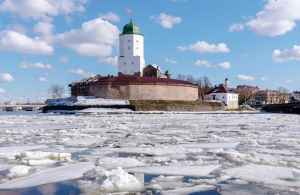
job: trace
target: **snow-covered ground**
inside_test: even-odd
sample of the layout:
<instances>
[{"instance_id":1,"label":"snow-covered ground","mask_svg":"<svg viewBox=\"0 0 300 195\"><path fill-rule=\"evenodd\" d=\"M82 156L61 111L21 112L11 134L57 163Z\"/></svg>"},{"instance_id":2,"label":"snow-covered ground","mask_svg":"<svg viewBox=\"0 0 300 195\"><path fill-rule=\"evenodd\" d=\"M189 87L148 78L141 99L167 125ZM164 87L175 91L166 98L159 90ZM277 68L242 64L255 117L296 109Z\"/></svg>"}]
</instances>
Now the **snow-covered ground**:
<instances>
[{"instance_id":1,"label":"snow-covered ground","mask_svg":"<svg viewBox=\"0 0 300 195\"><path fill-rule=\"evenodd\" d=\"M11 115L0 114L0 195L17 190L38 186L42 189L41 185L65 182L75 182L82 194L101 194L121 192L153 192L157 194L192 194L196 192L210 191L214 194L230 195L253 194L285 194L289 195L300 194L300 115L245 113L200 113L196 114L170 113L120 113L110 114L98 112L98 114L57 115L51 114Z\"/></svg>"}]
</instances>

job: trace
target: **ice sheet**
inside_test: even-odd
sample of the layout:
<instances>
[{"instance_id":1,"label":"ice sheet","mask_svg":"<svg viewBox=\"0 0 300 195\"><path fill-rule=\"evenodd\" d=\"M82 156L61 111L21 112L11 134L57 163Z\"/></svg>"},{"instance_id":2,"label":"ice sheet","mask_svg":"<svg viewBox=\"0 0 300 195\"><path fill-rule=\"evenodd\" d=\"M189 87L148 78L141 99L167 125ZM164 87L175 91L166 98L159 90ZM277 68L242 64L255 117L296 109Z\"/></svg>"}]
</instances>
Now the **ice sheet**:
<instances>
[{"instance_id":1,"label":"ice sheet","mask_svg":"<svg viewBox=\"0 0 300 195\"><path fill-rule=\"evenodd\" d=\"M54 183L68 180L72 180L77 179L82 177L84 173L92 169L93 169L94 165L91 163L87 162L85 163L79 163L67 165L59 167L46 169L33 174L32 175L13 180L0 184L0 189L11 189L26 188L50 183Z\"/></svg>"}]
</instances>

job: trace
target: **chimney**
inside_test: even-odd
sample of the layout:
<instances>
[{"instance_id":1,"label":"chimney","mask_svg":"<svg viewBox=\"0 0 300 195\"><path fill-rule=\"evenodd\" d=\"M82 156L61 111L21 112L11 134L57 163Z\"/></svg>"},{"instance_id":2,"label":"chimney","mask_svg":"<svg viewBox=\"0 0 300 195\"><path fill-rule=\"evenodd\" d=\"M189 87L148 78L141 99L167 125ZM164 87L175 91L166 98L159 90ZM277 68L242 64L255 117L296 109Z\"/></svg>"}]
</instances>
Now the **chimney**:
<instances>
[{"instance_id":1,"label":"chimney","mask_svg":"<svg viewBox=\"0 0 300 195\"><path fill-rule=\"evenodd\" d=\"M224 86L227 90L228 86L228 83L229 79L227 77L225 80Z\"/></svg>"}]
</instances>

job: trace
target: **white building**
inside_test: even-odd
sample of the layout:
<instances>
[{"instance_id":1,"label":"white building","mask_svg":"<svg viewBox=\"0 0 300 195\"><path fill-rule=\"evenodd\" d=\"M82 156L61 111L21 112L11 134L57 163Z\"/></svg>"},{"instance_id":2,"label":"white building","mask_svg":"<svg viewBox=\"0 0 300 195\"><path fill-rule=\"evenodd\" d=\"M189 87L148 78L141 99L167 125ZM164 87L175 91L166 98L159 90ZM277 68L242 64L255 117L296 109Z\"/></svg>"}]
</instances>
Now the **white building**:
<instances>
[{"instance_id":1,"label":"white building","mask_svg":"<svg viewBox=\"0 0 300 195\"><path fill-rule=\"evenodd\" d=\"M124 26L122 34L120 34L119 43L119 53L120 51L118 63L119 74L130 75L137 75L142 76L143 70L145 66L144 51L144 37L142 33L140 32L139 27L135 25L131 20L130 23L129 23Z\"/></svg>"},{"instance_id":2,"label":"white building","mask_svg":"<svg viewBox=\"0 0 300 195\"><path fill-rule=\"evenodd\" d=\"M223 85L222 83L221 85L220 85L212 90L208 95L205 96L206 100L215 101L219 101L225 104L226 108L230 110L238 109L239 107L239 96L237 93L231 92L227 89L227 84ZM227 83L227 81L225 82Z\"/></svg>"}]
</instances>

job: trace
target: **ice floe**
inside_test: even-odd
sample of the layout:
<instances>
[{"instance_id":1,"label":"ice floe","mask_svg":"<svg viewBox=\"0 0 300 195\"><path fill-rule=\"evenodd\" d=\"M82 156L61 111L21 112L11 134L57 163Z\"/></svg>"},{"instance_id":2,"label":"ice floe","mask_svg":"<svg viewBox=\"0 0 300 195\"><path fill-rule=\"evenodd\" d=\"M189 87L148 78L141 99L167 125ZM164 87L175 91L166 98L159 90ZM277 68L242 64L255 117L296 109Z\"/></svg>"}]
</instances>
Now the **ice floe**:
<instances>
[{"instance_id":1,"label":"ice floe","mask_svg":"<svg viewBox=\"0 0 300 195\"><path fill-rule=\"evenodd\" d=\"M25 176L29 174L31 169L32 169L31 167L22 165L18 165L20 166L15 166L9 169L8 177L12 178L21 177Z\"/></svg>"},{"instance_id":2,"label":"ice floe","mask_svg":"<svg viewBox=\"0 0 300 195\"><path fill-rule=\"evenodd\" d=\"M230 176L236 178L238 178L249 181L254 182L267 184L283 186L296 187L300 187L300 181L298 175L297 177L297 173L299 173L299 171L292 168L284 167L270 166L253 164L249 164L241 167L232 168L232 169L225 170L225 173Z\"/></svg>"},{"instance_id":3,"label":"ice floe","mask_svg":"<svg viewBox=\"0 0 300 195\"><path fill-rule=\"evenodd\" d=\"M82 177L84 173L94 168L94 164L87 162L83 162L85 163L81 163L71 164L59 167L54 168L50 168L39 171L31 175L20 178L14 179L10 181L0 184L0 189L12 189L25 188L42 185L44 184L53 183L70 180L78 179Z\"/></svg>"},{"instance_id":4,"label":"ice floe","mask_svg":"<svg viewBox=\"0 0 300 195\"><path fill-rule=\"evenodd\" d=\"M129 172L136 173L140 173L154 175L160 175L179 176L192 176L196 177L207 176L212 172L219 168L220 167L216 165L213 165L209 166L158 166L140 167L128 169Z\"/></svg>"}]
</instances>

